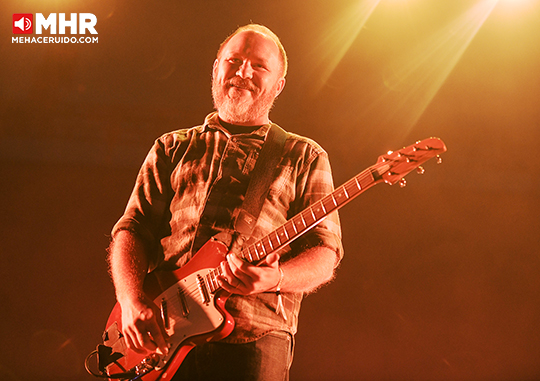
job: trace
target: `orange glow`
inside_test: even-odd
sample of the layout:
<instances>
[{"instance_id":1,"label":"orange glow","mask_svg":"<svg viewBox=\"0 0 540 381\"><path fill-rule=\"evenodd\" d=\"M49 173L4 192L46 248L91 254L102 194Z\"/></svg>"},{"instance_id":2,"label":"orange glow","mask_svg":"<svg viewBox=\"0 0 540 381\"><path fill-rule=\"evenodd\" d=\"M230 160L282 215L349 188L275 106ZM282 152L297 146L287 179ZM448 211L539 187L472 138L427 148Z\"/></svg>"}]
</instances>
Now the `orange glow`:
<instances>
[{"instance_id":1,"label":"orange glow","mask_svg":"<svg viewBox=\"0 0 540 381\"><path fill-rule=\"evenodd\" d=\"M324 67L316 85L318 89L325 85L330 76L341 61L355 40L376 7L381 0L369 0L363 1L359 4L354 4L352 8L348 8L339 19L334 22L332 27L326 34L321 42L319 48L322 53L318 66Z\"/></svg>"},{"instance_id":2,"label":"orange glow","mask_svg":"<svg viewBox=\"0 0 540 381\"><path fill-rule=\"evenodd\" d=\"M528 12L532 11L534 6L538 6L538 0L498 0L496 11L498 17L502 19L509 20L518 20L523 18L527 16Z\"/></svg>"},{"instance_id":3,"label":"orange glow","mask_svg":"<svg viewBox=\"0 0 540 381\"><path fill-rule=\"evenodd\" d=\"M409 129L417 122L447 78L477 33L497 4L497 0L486 0L477 4L461 16L428 38L421 42L405 56L398 59L387 66L384 81L386 89L383 95L374 102L376 103L392 104L393 111L384 116L386 118L399 119L401 125Z\"/></svg>"}]
</instances>

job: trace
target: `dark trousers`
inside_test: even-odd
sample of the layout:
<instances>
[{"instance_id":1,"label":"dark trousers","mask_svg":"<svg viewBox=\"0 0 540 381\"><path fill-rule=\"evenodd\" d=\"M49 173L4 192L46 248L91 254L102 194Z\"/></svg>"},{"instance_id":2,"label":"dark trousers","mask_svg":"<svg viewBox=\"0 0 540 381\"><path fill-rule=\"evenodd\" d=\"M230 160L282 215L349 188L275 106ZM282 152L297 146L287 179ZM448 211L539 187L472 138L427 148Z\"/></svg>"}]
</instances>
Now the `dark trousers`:
<instances>
[{"instance_id":1,"label":"dark trousers","mask_svg":"<svg viewBox=\"0 0 540 381\"><path fill-rule=\"evenodd\" d=\"M172 381L216 381L221 380L248 381L287 381L289 377L289 370L292 362L293 348L293 338L287 332L273 332L253 342L242 344L232 344L220 342L207 343L193 348L185 358Z\"/></svg>"}]
</instances>

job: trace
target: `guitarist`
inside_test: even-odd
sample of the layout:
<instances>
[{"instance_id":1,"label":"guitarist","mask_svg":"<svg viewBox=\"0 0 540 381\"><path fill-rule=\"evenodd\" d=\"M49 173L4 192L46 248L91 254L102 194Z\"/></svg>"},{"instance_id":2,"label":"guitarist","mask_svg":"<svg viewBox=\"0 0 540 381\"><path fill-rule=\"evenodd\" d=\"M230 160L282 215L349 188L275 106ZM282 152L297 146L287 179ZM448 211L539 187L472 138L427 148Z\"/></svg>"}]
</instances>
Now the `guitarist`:
<instances>
[{"instance_id":1,"label":"guitarist","mask_svg":"<svg viewBox=\"0 0 540 381\"><path fill-rule=\"evenodd\" d=\"M110 271L122 313L122 330L128 347L137 352L168 352L167 337L158 308L142 289L145 275L157 268L173 270L184 266L205 242L218 233L232 231L235 212L241 207L257 157L270 127L269 111L285 84L287 57L279 38L266 27L251 24L238 29L222 43L213 66L212 93L216 111L207 116L202 125L168 133L156 140L141 168L125 212L113 229L109 255ZM341 232L337 213L332 213L314 228L279 252L270 254L258 265L251 264L234 255L228 255L221 264L222 276L218 277L219 285L231 294L225 308L234 317L235 329L225 339L194 347L183 361L173 380L287 380L292 359L293 339L297 329L298 315L302 297L331 280L342 257ZM327 154L320 146L311 140L288 132L278 168L267 168L275 173L251 237L256 240L271 232L297 213L333 190L331 171Z\"/></svg>"}]
</instances>

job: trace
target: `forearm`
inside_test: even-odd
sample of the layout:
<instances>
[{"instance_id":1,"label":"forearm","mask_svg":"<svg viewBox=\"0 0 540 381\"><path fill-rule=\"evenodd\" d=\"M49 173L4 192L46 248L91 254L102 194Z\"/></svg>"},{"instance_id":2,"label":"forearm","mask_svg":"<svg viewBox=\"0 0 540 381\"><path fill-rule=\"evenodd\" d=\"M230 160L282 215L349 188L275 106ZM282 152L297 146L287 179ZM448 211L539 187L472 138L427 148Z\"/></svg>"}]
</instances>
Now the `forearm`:
<instances>
[{"instance_id":1,"label":"forearm","mask_svg":"<svg viewBox=\"0 0 540 381\"><path fill-rule=\"evenodd\" d=\"M313 292L321 286L332 280L334 276L334 271L337 259L336 254L333 250L325 247L314 247L280 265L281 269L283 273L283 277L280 288L281 292L302 292L307 294Z\"/></svg>"},{"instance_id":2,"label":"forearm","mask_svg":"<svg viewBox=\"0 0 540 381\"><path fill-rule=\"evenodd\" d=\"M115 288L117 300L121 303L125 300L133 300L143 298L143 283L148 270L148 261L144 249L144 245L138 236L126 230L121 230L115 236L109 250L109 264L111 277Z\"/></svg>"}]
</instances>

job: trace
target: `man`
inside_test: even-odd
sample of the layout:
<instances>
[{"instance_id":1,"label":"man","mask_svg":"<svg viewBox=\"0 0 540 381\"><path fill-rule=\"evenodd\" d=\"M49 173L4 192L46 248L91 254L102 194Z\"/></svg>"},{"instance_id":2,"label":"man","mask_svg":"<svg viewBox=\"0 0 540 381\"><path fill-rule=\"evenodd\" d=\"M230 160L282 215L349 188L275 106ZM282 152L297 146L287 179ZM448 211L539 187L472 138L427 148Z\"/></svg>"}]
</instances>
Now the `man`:
<instances>
[{"instance_id":1,"label":"man","mask_svg":"<svg viewBox=\"0 0 540 381\"><path fill-rule=\"evenodd\" d=\"M203 125L171 132L158 139L149 153L139 173L136 184L124 214L113 229L109 260L111 274L122 313L122 329L127 345L137 352L167 352L167 338L158 307L143 292L144 275L155 269L175 269L184 266L201 246L216 233L233 230L234 214L241 206L255 162L270 127L269 113L275 99L284 88L288 59L279 38L266 27L250 24L237 30L221 45L213 67L212 93L217 112L210 114ZM232 294L227 301L226 307L235 320L235 329L225 339L195 347L187 356L174 379L197 380L218 379L287 380L292 358L292 341L296 330L301 297L331 280L342 256L341 235L337 213L333 213L319 224L279 253L270 254L256 266L240 259L235 255L228 255L221 264L222 274L218 279L220 287ZM288 219L333 190L330 167L327 155L315 142L288 132L278 168L270 168L275 174L252 235L252 239L259 239L283 224Z\"/></svg>"}]
</instances>

